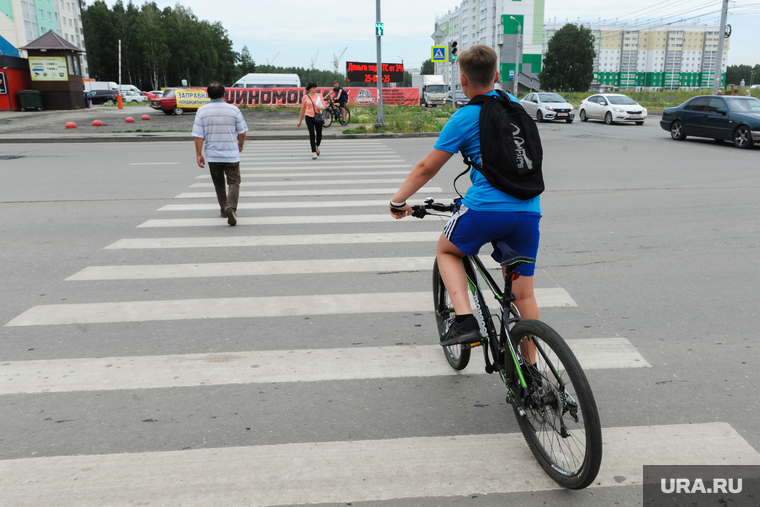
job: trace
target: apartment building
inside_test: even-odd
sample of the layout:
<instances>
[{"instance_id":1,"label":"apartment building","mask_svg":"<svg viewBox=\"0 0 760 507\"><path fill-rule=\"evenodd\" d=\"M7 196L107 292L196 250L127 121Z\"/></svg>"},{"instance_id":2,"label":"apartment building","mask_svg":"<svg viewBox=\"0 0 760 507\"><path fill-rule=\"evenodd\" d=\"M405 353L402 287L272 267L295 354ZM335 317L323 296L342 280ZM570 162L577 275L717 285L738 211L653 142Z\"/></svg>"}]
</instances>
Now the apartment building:
<instances>
[{"instance_id":1,"label":"apartment building","mask_svg":"<svg viewBox=\"0 0 760 507\"><path fill-rule=\"evenodd\" d=\"M14 56L19 56L15 49L26 45L47 32L54 32L79 48L85 50L85 45L81 12L78 2L65 0L0 0L0 46L0 50ZM86 54L83 60L83 77L89 77Z\"/></svg>"},{"instance_id":2,"label":"apartment building","mask_svg":"<svg viewBox=\"0 0 760 507\"><path fill-rule=\"evenodd\" d=\"M718 62L719 27L695 24L639 25L609 25L601 24L584 25L593 32L596 55L594 66L594 81L591 88L606 89L627 89L656 91L671 89L681 89L692 90L712 88L719 63L721 84L725 86L725 75L730 39L725 40L722 58ZM546 44L564 24L545 24L544 37Z\"/></svg>"},{"instance_id":3,"label":"apartment building","mask_svg":"<svg viewBox=\"0 0 760 507\"><path fill-rule=\"evenodd\" d=\"M445 14L435 17L436 31L433 36L435 44L446 45L453 41L457 42L460 49L464 50L476 44L484 44L493 48L499 56L499 69L501 77L501 88L512 89L514 78L516 62L519 61L519 82L522 89L530 88L532 84L537 85L536 74L541 71L543 42L544 0L462 0L461 5ZM452 63L436 63L436 73L453 79L453 88L460 89L459 72L455 65L452 73Z\"/></svg>"}]
</instances>

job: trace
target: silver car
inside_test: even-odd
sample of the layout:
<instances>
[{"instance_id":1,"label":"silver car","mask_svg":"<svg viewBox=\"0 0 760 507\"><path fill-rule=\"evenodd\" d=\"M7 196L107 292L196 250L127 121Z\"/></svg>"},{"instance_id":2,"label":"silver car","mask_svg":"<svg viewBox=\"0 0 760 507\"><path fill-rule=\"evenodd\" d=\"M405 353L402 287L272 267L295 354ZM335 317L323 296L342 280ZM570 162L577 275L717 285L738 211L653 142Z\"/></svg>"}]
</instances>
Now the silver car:
<instances>
[{"instance_id":1,"label":"silver car","mask_svg":"<svg viewBox=\"0 0 760 507\"><path fill-rule=\"evenodd\" d=\"M541 92L527 94L520 102L527 113L533 117L539 122L547 120L564 120L568 123L572 123L575 115L574 108L571 104L560 95L555 93Z\"/></svg>"},{"instance_id":2,"label":"silver car","mask_svg":"<svg viewBox=\"0 0 760 507\"><path fill-rule=\"evenodd\" d=\"M579 109L579 119L584 122L590 119L597 120L603 120L607 125L619 122L633 122L637 125L643 125L647 115L647 110L632 99L622 94L616 94L607 93L593 95L580 102Z\"/></svg>"}]
</instances>

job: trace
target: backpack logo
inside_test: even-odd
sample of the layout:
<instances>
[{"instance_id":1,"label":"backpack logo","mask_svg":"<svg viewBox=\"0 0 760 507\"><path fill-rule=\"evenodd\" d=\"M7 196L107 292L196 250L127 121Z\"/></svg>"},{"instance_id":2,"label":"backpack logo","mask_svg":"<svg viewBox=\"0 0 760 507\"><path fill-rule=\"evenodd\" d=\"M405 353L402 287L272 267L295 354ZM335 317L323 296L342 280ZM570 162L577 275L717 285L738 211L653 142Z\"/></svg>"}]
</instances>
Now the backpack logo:
<instances>
[{"instance_id":1,"label":"backpack logo","mask_svg":"<svg viewBox=\"0 0 760 507\"><path fill-rule=\"evenodd\" d=\"M519 134L521 133L521 129L512 122L510 125L512 129L514 142L516 146L517 169L524 169L526 165L528 170L529 171L533 169L533 162L529 157L524 147L525 141Z\"/></svg>"}]
</instances>

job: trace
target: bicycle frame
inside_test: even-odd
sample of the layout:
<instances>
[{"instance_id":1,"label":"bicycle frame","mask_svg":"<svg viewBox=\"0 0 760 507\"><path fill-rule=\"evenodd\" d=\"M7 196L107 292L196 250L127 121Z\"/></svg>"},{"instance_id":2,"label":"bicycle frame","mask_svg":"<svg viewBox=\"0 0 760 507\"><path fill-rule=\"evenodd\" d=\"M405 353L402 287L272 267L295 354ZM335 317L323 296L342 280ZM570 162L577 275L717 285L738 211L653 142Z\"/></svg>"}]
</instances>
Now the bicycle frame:
<instances>
[{"instance_id":1,"label":"bicycle frame","mask_svg":"<svg viewBox=\"0 0 760 507\"><path fill-rule=\"evenodd\" d=\"M505 287L502 291L477 255L467 255L463 260L468 281L469 290L472 294L481 323L486 333L487 344L483 346L487 373L498 371L505 381L505 369L514 367L518 374L522 388L528 388L527 383L519 366L519 360L509 335L509 328L514 324L522 320L518 310L514 304L515 297L511 291L512 282L508 277L505 281ZM501 328L498 340L491 315L478 283L475 268L497 300L501 310L499 317ZM508 367L504 358L508 348L512 361ZM492 362L489 357L489 349L493 358Z\"/></svg>"}]
</instances>

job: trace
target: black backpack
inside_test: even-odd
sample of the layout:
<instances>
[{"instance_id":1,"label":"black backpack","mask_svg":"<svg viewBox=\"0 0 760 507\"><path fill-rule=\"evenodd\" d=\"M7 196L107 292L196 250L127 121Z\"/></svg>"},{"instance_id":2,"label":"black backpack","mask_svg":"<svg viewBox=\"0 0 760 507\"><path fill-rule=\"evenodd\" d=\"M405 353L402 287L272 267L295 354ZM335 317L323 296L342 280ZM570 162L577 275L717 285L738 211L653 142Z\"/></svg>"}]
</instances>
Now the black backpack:
<instances>
[{"instance_id":1,"label":"black backpack","mask_svg":"<svg viewBox=\"0 0 760 507\"><path fill-rule=\"evenodd\" d=\"M468 105L482 104L479 120L481 155L481 166L468 157L463 155L467 168L460 176L468 172L472 166L482 173L489 183L497 189L522 200L532 199L542 193L545 189L542 172L543 151L538 130L534 121L519 103L512 101L504 91L499 90L499 96L479 95L471 99Z\"/></svg>"}]
</instances>

